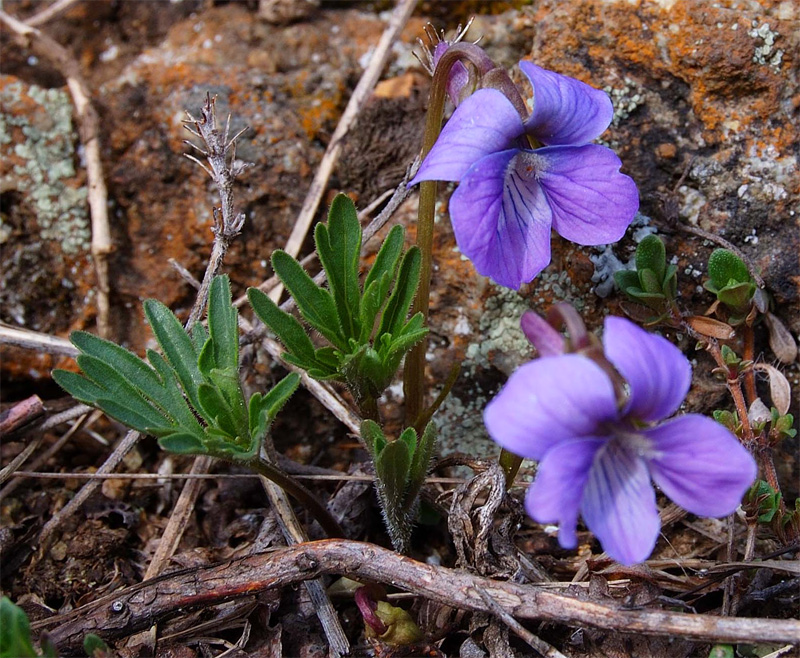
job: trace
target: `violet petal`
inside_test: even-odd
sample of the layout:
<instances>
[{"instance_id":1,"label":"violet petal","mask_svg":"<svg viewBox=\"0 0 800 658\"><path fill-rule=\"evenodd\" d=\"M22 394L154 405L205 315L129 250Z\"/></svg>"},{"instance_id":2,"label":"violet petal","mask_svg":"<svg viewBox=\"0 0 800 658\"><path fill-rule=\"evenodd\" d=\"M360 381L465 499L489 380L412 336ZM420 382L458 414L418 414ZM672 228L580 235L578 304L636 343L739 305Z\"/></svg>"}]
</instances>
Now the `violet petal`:
<instances>
[{"instance_id":1,"label":"violet petal","mask_svg":"<svg viewBox=\"0 0 800 658\"><path fill-rule=\"evenodd\" d=\"M514 167L515 156L520 152L512 149L484 157L470 168L451 197L450 204L451 221L459 248L474 264L479 273L506 287L518 289L522 283L532 280L550 261L550 210L541 189L535 181L526 181L516 174Z\"/></svg>"},{"instance_id":2,"label":"violet petal","mask_svg":"<svg viewBox=\"0 0 800 658\"><path fill-rule=\"evenodd\" d=\"M530 516L539 523L559 523L558 539L561 546L568 549L577 547L576 527L582 496L594 457L598 449L607 441L600 437L565 441L549 449L538 466L536 478L529 490L526 499L526 508Z\"/></svg>"},{"instance_id":3,"label":"violet petal","mask_svg":"<svg viewBox=\"0 0 800 658\"><path fill-rule=\"evenodd\" d=\"M757 476L757 468L753 457L727 429L712 419L696 414L688 414L644 431L658 456L650 459L649 465L652 478L670 499L688 511L701 516L722 517L732 513L739 505L744 494Z\"/></svg>"},{"instance_id":4,"label":"violet petal","mask_svg":"<svg viewBox=\"0 0 800 658\"><path fill-rule=\"evenodd\" d=\"M521 457L541 460L555 445L567 440L597 436L600 424L617 419L616 403L612 384L609 378L594 362L580 355L569 354L561 356L540 358L518 368L495 398L490 401L484 412L484 421L490 435L502 447Z\"/></svg>"},{"instance_id":5,"label":"violet petal","mask_svg":"<svg viewBox=\"0 0 800 658\"><path fill-rule=\"evenodd\" d=\"M525 123L526 132L547 145L580 145L590 142L602 134L610 124L613 114L613 106L607 94L575 79L546 70L528 61L521 61L518 66L529 79L533 88L533 113Z\"/></svg>"},{"instance_id":6,"label":"violet petal","mask_svg":"<svg viewBox=\"0 0 800 658\"><path fill-rule=\"evenodd\" d=\"M597 453L584 491L581 510L585 522L598 539L609 556L623 564L628 565L644 561L651 553L659 536L660 520L647 467L644 460L615 440L608 443Z\"/></svg>"},{"instance_id":7,"label":"violet petal","mask_svg":"<svg viewBox=\"0 0 800 658\"><path fill-rule=\"evenodd\" d=\"M591 144L582 146L558 146L541 148L534 152L546 163L538 178L553 212L553 226L559 234L569 240L582 245L606 244L617 241L622 237L633 219L639 206L638 192L634 180L618 171L622 163L614 152L603 146Z\"/></svg>"},{"instance_id":8,"label":"violet petal","mask_svg":"<svg viewBox=\"0 0 800 658\"><path fill-rule=\"evenodd\" d=\"M522 121L510 101L500 91L482 88L460 103L447 123L409 186L425 180L459 181L476 162L487 155L510 148L523 131Z\"/></svg>"},{"instance_id":9,"label":"violet petal","mask_svg":"<svg viewBox=\"0 0 800 658\"><path fill-rule=\"evenodd\" d=\"M630 395L624 413L642 421L650 422L666 418L677 410L688 392L691 382L691 365L678 348L664 338L645 331L627 319L610 316L605 319L603 340L605 354L629 385Z\"/></svg>"}]
</instances>

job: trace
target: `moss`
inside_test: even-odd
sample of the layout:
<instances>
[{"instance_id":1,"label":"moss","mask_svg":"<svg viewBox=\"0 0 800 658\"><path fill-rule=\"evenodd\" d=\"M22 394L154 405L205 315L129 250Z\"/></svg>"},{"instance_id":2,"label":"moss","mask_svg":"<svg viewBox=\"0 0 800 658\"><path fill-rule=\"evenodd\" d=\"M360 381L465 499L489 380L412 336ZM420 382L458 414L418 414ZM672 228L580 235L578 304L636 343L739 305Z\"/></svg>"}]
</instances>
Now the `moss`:
<instances>
[{"instance_id":1,"label":"moss","mask_svg":"<svg viewBox=\"0 0 800 658\"><path fill-rule=\"evenodd\" d=\"M3 186L5 190L14 190L24 195L32 208L39 231L39 239L58 243L65 254L78 254L89 249L91 237L86 187L74 187L77 138L72 121L72 106L68 93L59 89L45 89L32 85L28 86L7 76L0 86L0 154L14 164L6 174Z\"/></svg>"}]
</instances>

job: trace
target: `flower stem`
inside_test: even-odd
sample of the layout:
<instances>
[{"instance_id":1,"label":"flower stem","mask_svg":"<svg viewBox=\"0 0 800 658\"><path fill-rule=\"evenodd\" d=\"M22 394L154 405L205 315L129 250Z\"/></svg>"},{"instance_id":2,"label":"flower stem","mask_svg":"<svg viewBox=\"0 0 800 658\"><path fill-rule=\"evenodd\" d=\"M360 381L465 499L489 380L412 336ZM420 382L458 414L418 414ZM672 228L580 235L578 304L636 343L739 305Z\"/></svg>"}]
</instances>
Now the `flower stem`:
<instances>
[{"instance_id":1,"label":"flower stem","mask_svg":"<svg viewBox=\"0 0 800 658\"><path fill-rule=\"evenodd\" d=\"M339 524L323 504L303 485L277 467L258 457L243 462L247 467L278 485L306 507L320 524L330 538L344 538L345 534Z\"/></svg>"},{"instance_id":2,"label":"flower stem","mask_svg":"<svg viewBox=\"0 0 800 658\"><path fill-rule=\"evenodd\" d=\"M520 468L523 458L512 453L503 448L498 459L499 464L505 475L506 486L506 490L510 489Z\"/></svg>"},{"instance_id":3,"label":"flower stem","mask_svg":"<svg viewBox=\"0 0 800 658\"><path fill-rule=\"evenodd\" d=\"M473 44L457 43L449 47L438 63L434 72L431 88L421 155L423 161L440 135L446 97L448 77L452 66L460 60L474 66L480 77L495 67L483 50ZM428 321L435 209L437 185L435 181L423 181L420 186L417 234L417 243L422 255L419 286L411 314L421 312ZM426 337L412 349L406 357L404 373L404 385L406 424L413 427L422 413L424 404L424 373L427 342Z\"/></svg>"}]
</instances>

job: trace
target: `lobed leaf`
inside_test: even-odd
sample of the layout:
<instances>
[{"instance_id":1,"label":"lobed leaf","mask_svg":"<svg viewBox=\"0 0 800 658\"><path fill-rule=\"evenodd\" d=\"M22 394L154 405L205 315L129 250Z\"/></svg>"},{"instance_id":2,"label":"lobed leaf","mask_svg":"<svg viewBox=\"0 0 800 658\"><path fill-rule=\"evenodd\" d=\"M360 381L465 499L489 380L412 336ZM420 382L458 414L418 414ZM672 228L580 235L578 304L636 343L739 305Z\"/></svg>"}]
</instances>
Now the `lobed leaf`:
<instances>
[{"instance_id":1,"label":"lobed leaf","mask_svg":"<svg viewBox=\"0 0 800 658\"><path fill-rule=\"evenodd\" d=\"M174 314L163 304L157 300L149 299L144 302L145 314L150 325L167 361L174 371L182 387L194 408L199 410L201 406L198 397L198 387L206 381L197 364L198 356L192 341Z\"/></svg>"},{"instance_id":2,"label":"lobed leaf","mask_svg":"<svg viewBox=\"0 0 800 658\"><path fill-rule=\"evenodd\" d=\"M334 345L343 351L347 351L347 341L342 332L335 303L330 293L316 284L297 261L282 250L277 250L273 253L272 260L273 268L293 297L303 318Z\"/></svg>"},{"instance_id":3,"label":"lobed leaf","mask_svg":"<svg viewBox=\"0 0 800 658\"><path fill-rule=\"evenodd\" d=\"M328 279L328 283L336 305L338 316L346 338L358 338L361 332L359 311L361 295L359 284L359 267L362 233L354 203L345 194L339 194L334 199L329 211L328 224L318 224L315 230L315 241L317 252Z\"/></svg>"},{"instance_id":4,"label":"lobed leaf","mask_svg":"<svg viewBox=\"0 0 800 658\"><path fill-rule=\"evenodd\" d=\"M405 320L414 298L419 281L419 275L421 263L421 253L416 246L410 248L403 257L393 292L384 311L377 334L376 341L384 334L395 335L403 327Z\"/></svg>"}]
</instances>

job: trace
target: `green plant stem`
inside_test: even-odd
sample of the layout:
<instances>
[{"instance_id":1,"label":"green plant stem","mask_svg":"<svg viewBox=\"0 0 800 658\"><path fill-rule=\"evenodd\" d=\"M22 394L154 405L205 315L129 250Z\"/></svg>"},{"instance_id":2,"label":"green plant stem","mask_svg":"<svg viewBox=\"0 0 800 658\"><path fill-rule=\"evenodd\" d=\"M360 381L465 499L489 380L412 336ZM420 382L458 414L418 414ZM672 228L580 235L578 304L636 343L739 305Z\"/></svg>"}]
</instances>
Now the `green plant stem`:
<instances>
[{"instance_id":1,"label":"green plant stem","mask_svg":"<svg viewBox=\"0 0 800 658\"><path fill-rule=\"evenodd\" d=\"M421 156L423 161L440 135L446 96L448 76L453 65L462 60L472 65L481 76L495 67L482 50L473 44L458 43L449 47L440 60L435 70L432 82ZM423 181L420 186L420 192L417 233L417 244L422 254L419 286L411 314L422 312L426 322L429 314L429 305L435 208L437 183L433 181ZM405 357L404 384L406 426L414 426L424 407L424 375L427 338L423 338Z\"/></svg>"},{"instance_id":2,"label":"green plant stem","mask_svg":"<svg viewBox=\"0 0 800 658\"><path fill-rule=\"evenodd\" d=\"M320 524L330 538L344 538L345 534L338 523L323 504L304 486L278 468L260 458L255 458L243 462L247 467L275 483L305 506Z\"/></svg>"}]
</instances>

